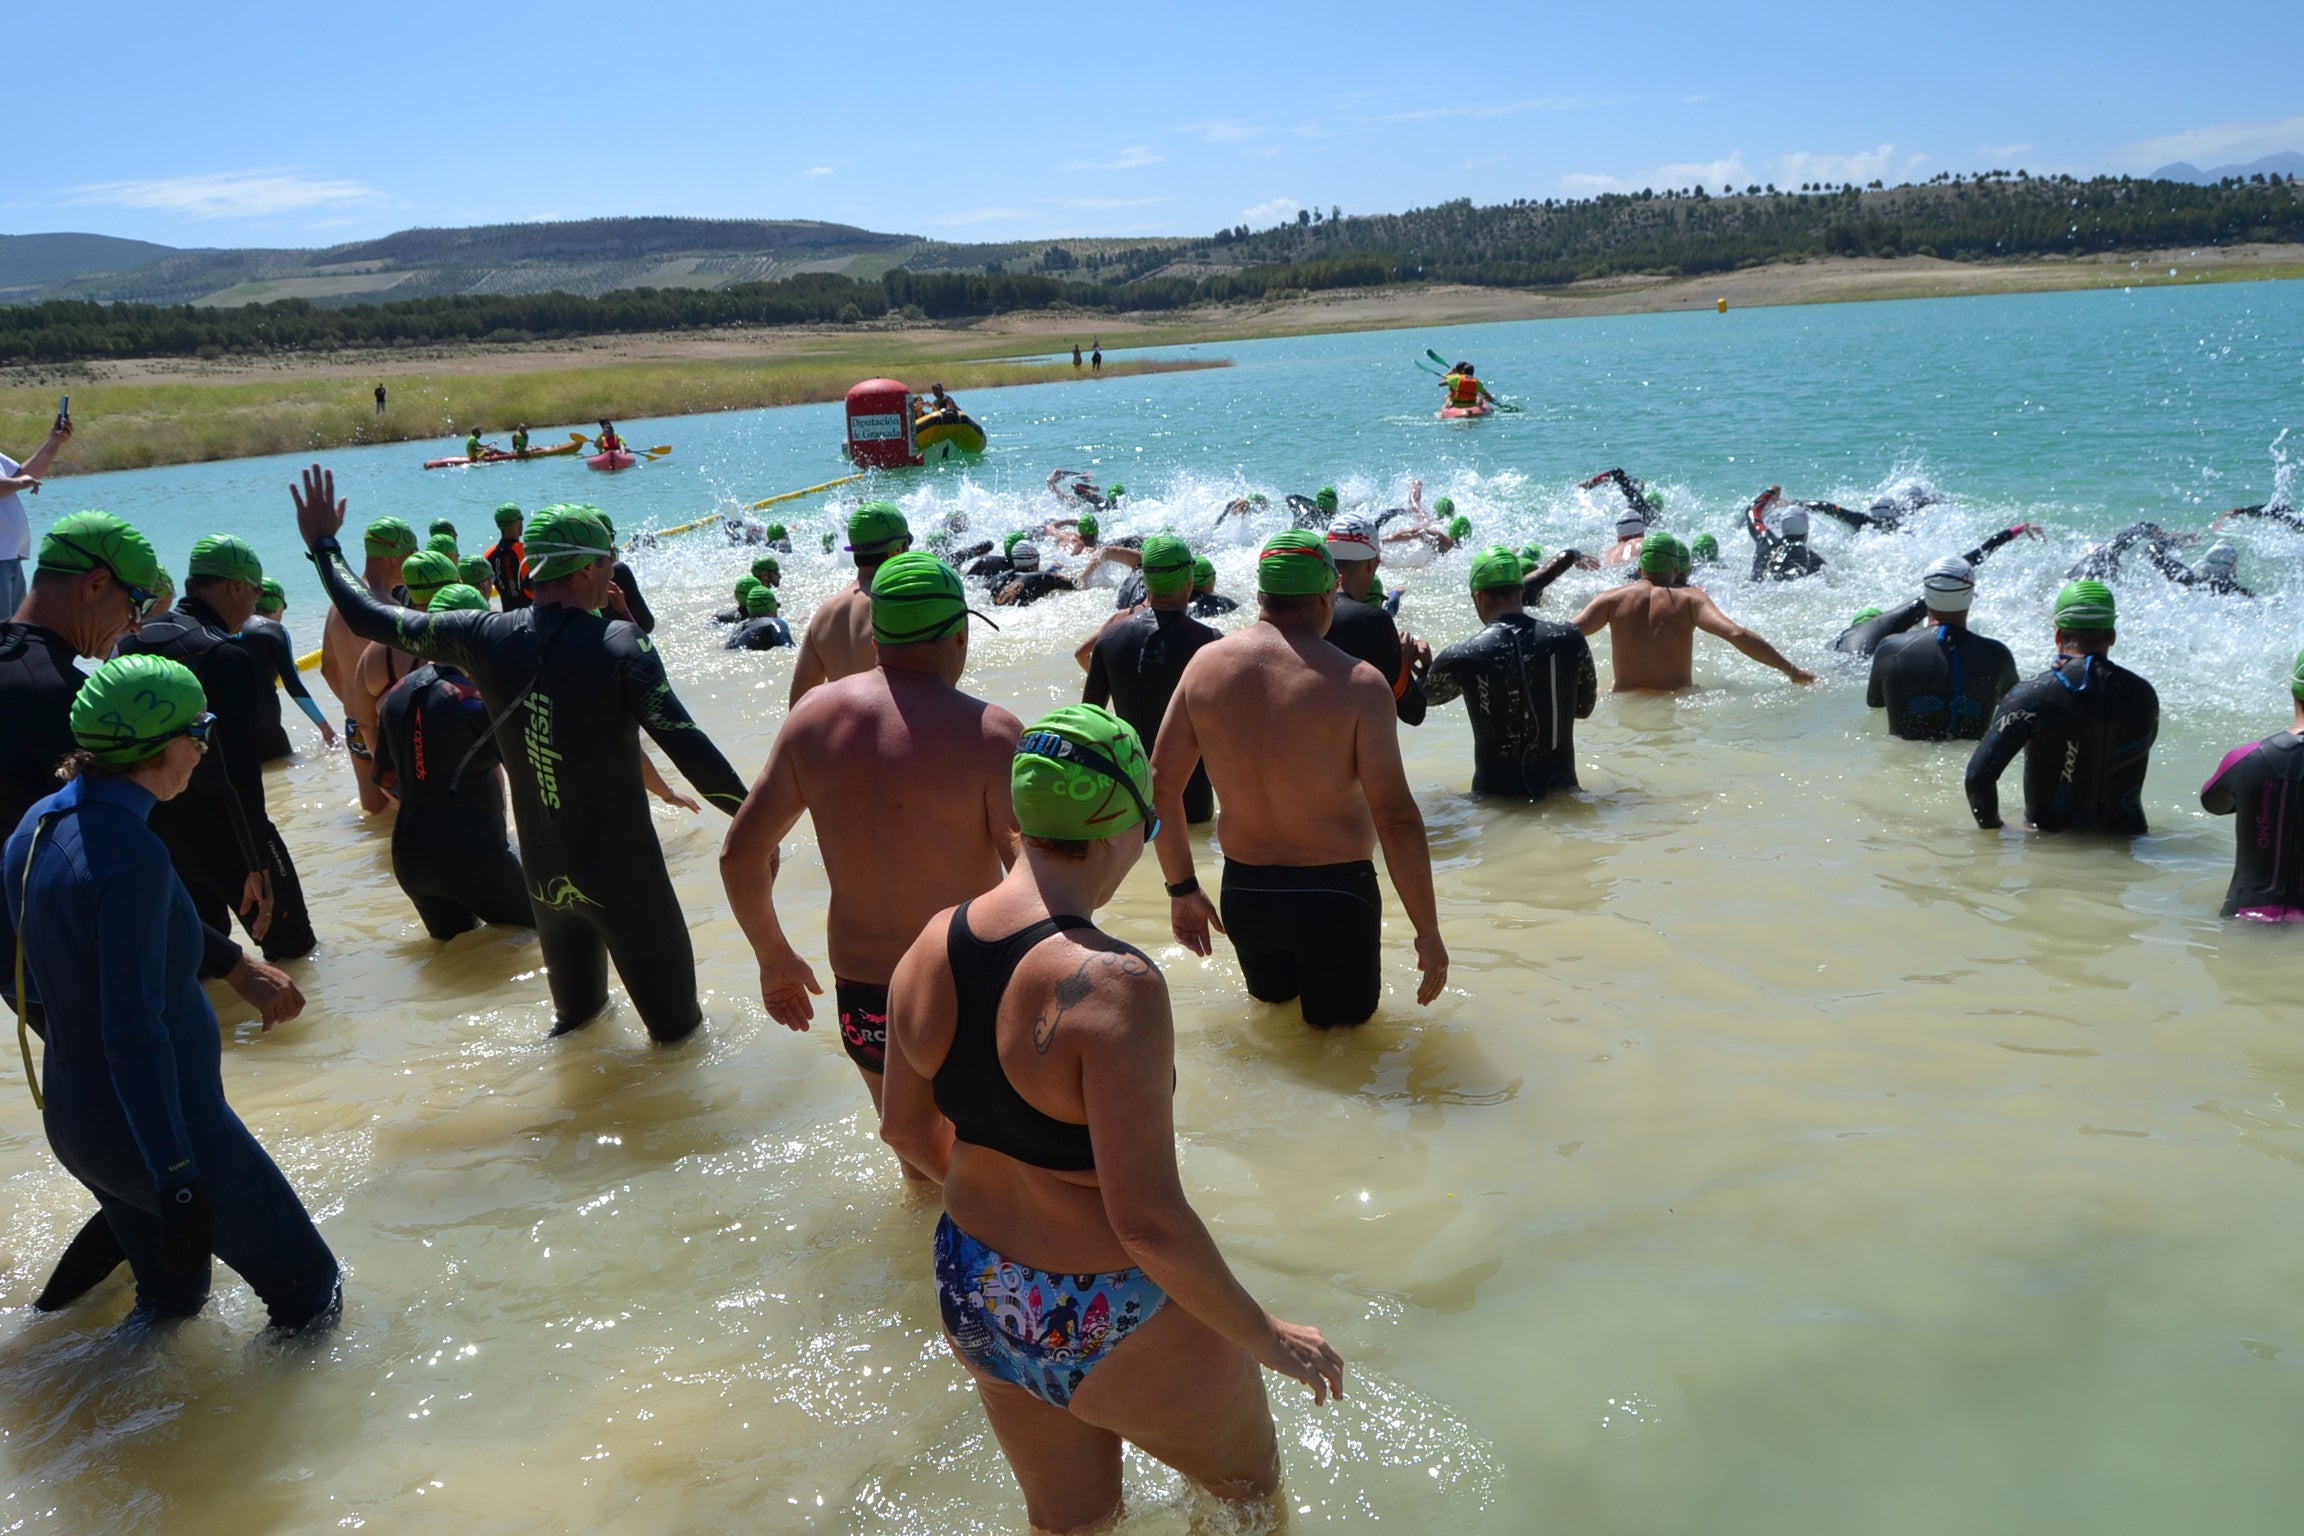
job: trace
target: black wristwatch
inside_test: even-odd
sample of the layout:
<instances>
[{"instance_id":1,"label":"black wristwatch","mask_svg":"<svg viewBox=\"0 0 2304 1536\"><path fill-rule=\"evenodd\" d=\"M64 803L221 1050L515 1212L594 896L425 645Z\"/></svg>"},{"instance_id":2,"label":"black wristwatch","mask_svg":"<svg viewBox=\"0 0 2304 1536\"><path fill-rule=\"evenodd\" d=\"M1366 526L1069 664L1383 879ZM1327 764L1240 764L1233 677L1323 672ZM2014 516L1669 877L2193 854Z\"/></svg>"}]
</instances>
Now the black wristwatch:
<instances>
[{"instance_id":1,"label":"black wristwatch","mask_svg":"<svg viewBox=\"0 0 2304 1536\"><path fill-rule=\"evenodd\" d=\"M1184 881L1165 885L1166 892L1173 899L1180 899L1196 894L1200 891L1200 885L1195 875L1187 877Z\"/></svg>"},{"instance_id":2,"label":"black wristwatch","mask_svg":"<svg viewBox=\"0 0 2304 1536\"><path fill-rule=\"evenodd\" d=\"M335 536L326 536L308 546L308 556L316 563L327 554L341 554L341 544Z\"/></svg>"}]
</instances>

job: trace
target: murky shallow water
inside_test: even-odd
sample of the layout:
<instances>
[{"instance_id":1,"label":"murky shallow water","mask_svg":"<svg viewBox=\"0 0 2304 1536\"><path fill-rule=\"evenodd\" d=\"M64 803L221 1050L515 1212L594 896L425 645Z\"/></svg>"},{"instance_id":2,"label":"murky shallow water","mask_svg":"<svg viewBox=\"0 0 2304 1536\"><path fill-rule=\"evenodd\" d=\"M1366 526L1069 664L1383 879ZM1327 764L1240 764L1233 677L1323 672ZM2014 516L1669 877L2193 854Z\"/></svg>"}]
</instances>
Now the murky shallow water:
<instances>
[{"instance_id":1,"label":"murky shallow water","mask_svg":"<svg viewBox=\"0 0 2304 1536\"><path fill-rule=\"evenodd\" d=\"M1151 863L1132 876L1108 926L1156 950L1177 997L1183 1167L1195 1200L1246 1283L1278 1313L1321 1325L1351 1361L1352 1396L1327 1411L1275 1388L1298 1527L1438 1531L2285 1529L2296 1501L2304 1146L2293 939L2217 922L2232 833L2190 799L2223 749L2286 723L2281 680L2298 641L2295 537L2254 524L2242 576L2269 596L2242 617L2130 574L2122 654L2159 684L2168 711L2147 799L2156 833L2130 846L1977 834L1958 795L1959 751L1889 741L1846 670L1803 692L1719 649L1699 653L1699 696L1604 703L1580 736L1586 795L1534 811L1470 801L1467 729L1452 706L1406 742L1432 832L1453 985L1419 1013L1404 924L1387 925L1387 1006L1362 1030L1324 1037L1243 998L1234 964L1177 952ZM939 1329L926 1267L933 1206L906 1195L830 1031L794 1038L765 1019L713 866L721 817L656 817L695 935L710 1024L692 1043L654 1050L626 1011L555 1043L532 940L485 932L434 946L390 881L385 831L352 812L340 757L276 768L268 787L319 914L306 1017L267 1036L226 1009L228 1088L348 1262L348 1313L333 1339L283 1348L256 1341L261 1309L237 1281L165 1344L114 1338L124 1286L54 1319L26 1304L91 1200L53 1166L26 1094L0 1093L0 1530L1007 1531L1022 1507ZM1714 581L1728 608L1811 660L1856 606L1901 596L1927 559L2024 515L2053 531L1988 565L1976 623L2042 663L2045 600L2082 539L2145 511L2178 522L2270 491L2304 367L2304 287L2271 285L2188 294L2088 295L1490 328L1440 340L1541 407L1468 430L1436 428L1409 337L1350 337L1236 347L1230 372L981 397L997 450L973 471L904 481L915 519L961 509L987 537L1043 507L1038 480L1060 461L1131 481L1139 525L1196 527L1235 486L1393 501L1418 472L1495 532L1590 541L1603 517L1571 481L1617 461L1671 489L1673 528L1721 532L1759 484L1851 501L1913 476L1953 493L1912 539L1819 532L1836 573L1781 591ZM356 514L455 515L473 535L496 499L596 495L629 527L828 477L829 410L659 423L676 463L607 482L550 466L424 477L419 446L336 457ZM757 770L780 716L790 657L723 654L703 618L744 562L706 534L642 557L679 690L742 772ZM297 584L301 628L317 637L309 574L290 567L283 461L58 483L143 522L173 559L209 525L249 528ZM1046 603L979 643L971 685L1027 716L1078 689L1067 652L1105 605ZM1409 624L1445 642L1471 630L1459 558L1405 574ZM1130 1532L1183 1531L1203 1509L1158 1467L1134 1465ZM780 889L788 924L818 956L825 893L803 834ZM789 562L801 616L836 573L809 554ZM1246 545L1218 552L1236 590Z\"/></svg>"}]
</instances>

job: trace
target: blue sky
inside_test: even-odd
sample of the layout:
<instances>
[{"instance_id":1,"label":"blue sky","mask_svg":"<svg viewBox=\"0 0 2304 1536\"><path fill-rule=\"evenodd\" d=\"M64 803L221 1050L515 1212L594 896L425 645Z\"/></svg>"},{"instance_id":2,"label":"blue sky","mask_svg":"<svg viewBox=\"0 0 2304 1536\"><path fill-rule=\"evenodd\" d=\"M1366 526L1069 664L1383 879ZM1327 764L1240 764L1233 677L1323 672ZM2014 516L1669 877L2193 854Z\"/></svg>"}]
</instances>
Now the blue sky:
<instances>
[{"instance_id":1,"label":"blue sky","mask_svg":"<svg viewBox=\"0 0 2304 1536\"><path fill-rule=\"evenodd\" d=\"M2144 171L2180 158L2211 166L2304 147L2304 4L2225 3L2207 12L2123 4L1652 6L1388 5L567 5L307 4L18 6L9 20L11 169L0 195L0 233L82 230L188 245L326 245L411 227L633 214L820 218L944 239L991 240L1065 234L1205 233L1240 222L1266 226L1305 206L1379 213L1468 195L1481 203L1626 187L1923 178L1939 170ZM931 35L896 25L916 16L950 19Z\"/></svg>"}]
</instances>

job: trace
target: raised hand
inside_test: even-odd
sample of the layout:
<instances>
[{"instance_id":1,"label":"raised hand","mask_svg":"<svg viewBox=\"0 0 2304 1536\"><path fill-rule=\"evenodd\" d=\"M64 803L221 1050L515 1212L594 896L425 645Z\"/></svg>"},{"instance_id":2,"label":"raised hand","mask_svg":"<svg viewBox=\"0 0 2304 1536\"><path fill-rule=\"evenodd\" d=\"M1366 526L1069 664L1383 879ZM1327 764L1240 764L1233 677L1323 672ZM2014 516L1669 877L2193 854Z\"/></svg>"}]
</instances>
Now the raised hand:
<instances>
[{"instance_id":1,"label":"raised hand","mask_svg":"<svg viewBox=\"0 0 2304 1536\"><path fill-rule=\"evenodd\" d=\"M308 547L315 545L321 540L336 537L344 523L347 503L336 498L332 472L316 463L302 473L302 487L291 486L291 494L296 508L299 531Z\"/></svg>"}]
</instances>

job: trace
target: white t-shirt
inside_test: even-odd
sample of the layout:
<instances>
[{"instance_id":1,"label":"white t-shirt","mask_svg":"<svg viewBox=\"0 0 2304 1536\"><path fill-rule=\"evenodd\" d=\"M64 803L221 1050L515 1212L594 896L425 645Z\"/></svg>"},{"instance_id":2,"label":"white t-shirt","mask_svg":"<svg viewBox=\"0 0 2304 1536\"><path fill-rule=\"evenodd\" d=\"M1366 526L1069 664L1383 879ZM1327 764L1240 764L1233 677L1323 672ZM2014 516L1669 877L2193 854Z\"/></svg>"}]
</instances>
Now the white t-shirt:
<instances>
[{"instance_id":1,"label":"white t-shirt","mask_svg":"<svg viewBox=\"0 0 2304 1536\"><path fill-rule=\"evenodd\" d=\"M31 554L29 515L19 492L0 496L0 560L28 559ZM0 476L13 477L21 473L22 465L4 454L0 454Z\"/></svg>"}]
</instances>

